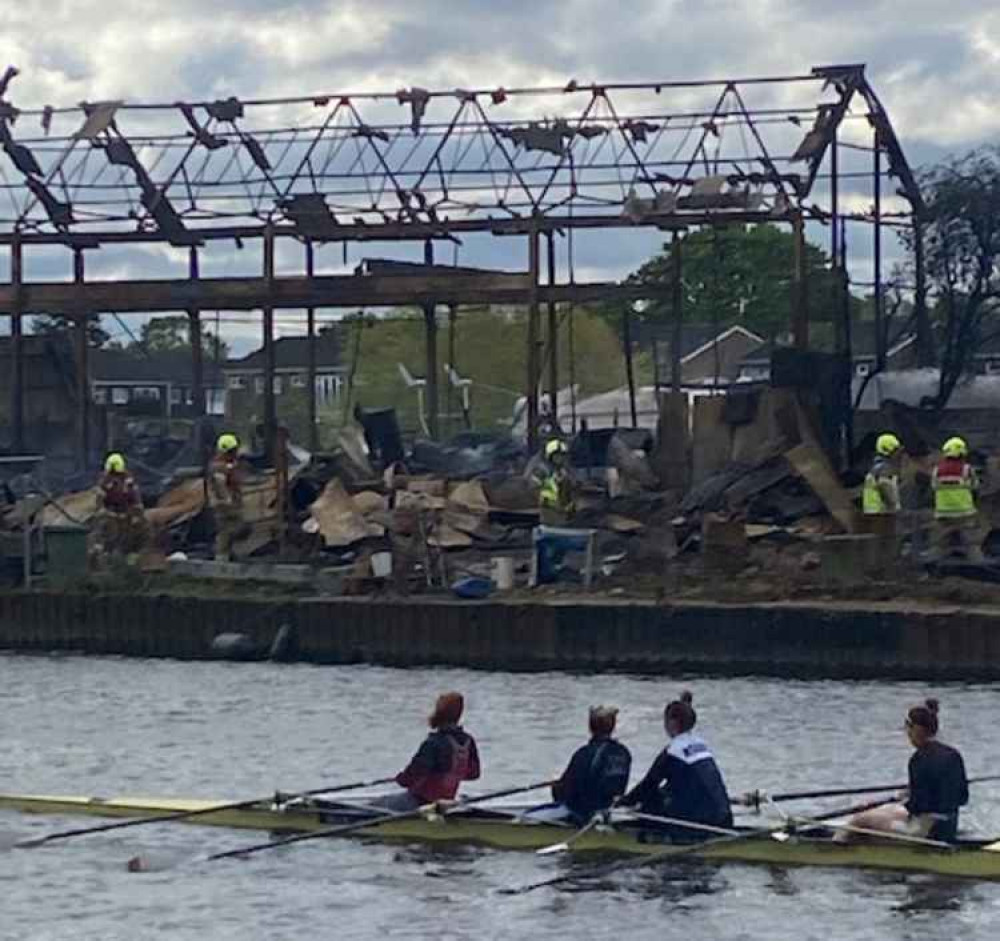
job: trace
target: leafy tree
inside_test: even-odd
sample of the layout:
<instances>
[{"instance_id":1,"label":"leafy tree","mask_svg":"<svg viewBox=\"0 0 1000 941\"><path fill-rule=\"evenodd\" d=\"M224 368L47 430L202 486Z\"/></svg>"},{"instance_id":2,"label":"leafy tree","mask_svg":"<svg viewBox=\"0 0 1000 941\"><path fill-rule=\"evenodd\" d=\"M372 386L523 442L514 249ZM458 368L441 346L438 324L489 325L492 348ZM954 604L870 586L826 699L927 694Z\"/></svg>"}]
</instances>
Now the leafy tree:
<instances>
[{"instance_id":1,"label":"leafy tree","mask_svg":"<svg viewBox=\"0 0 1000 941\"><path fill-rule=\"evenodd\" d=\"M927 405L939 409L944 408L959 381L968 370L972 357L980 345L994 336L1000 329L997 316L1000 311L1000 147L993 146L976 151L925 170L920 180L926 208L921 218L921 226L926 278L937 325L940 362L940 380L937 396ZM917 247L911 233L903 238L912 250Z\"/></svg>"},{"instance_id":2,"label":"leafy tree","mask_svg":"<svg viewBox=\"0 0 1000 941\"><path fill-rule=\"evenodd\" d=\"M32 320L32 330L37 334L53 336L58 335L72 335L75 325L74 319L65 315L55 314L36 315ZM100 316L95 316L88 319L88 339L91 346L97 348L105 347L110 342L110 334L103 328Z\"/></svg>"},{"instance_id":3,"label":"leafy tree","mask_svg":"<svg viewBox=\"0 0 1000 941\"><path fill-rule=\"evenodd\" d=\"M773 225L765 224L749 226L732 225L714 228L703 228L685 235L682 240L682 270L684 318L687 323L741 324L771 336L789 330L792 311L792 287L795 241L791 232ZM827 256L819 247L806 242L806 261L810 320L833 321L839 314L834 278L829 269ZM629 279L633 283L669 285L673 276L670 247L666 244L663 251L642 265ZM651 302L640 316L643 320L668 323L671 319L671 300L666 296Z\"/></svg>"},{"instance_id":4,"label":"leafy tree","mask_svg":"<svg viewBox=\"0 0 1000 941\"><path fill-rule=\"evenodd\" d=\"M142 351L149 353L171 352L190 349L190 337L189 318L183 314L173 316L153 317L144 323L141 330L138 344ZM216 337L208 331L207 326L202 323L202 348L206 357L214 356L216 348ZM220 357L225 358L229 352L223 342L220 347ZM127 349L135 345L131 344Z\"/></svg>"}]
</instances>

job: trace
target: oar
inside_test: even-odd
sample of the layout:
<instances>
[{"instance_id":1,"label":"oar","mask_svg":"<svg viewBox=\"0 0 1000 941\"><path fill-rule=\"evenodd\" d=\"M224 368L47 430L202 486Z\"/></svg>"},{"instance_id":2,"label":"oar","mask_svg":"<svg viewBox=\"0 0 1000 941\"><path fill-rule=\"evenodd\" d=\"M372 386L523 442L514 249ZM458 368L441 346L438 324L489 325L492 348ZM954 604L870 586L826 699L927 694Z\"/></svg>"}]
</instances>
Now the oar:
<instances>
[{"instance_id":1,"label":"oar","mask_svg":"<svg viewBox=\"0 0 1000 941\"><path fill-rule=\"evenodd\" d=\"M21 841L14 844L14 848L34 848L53 842L86 835L158 823L182 820L251 807L271 799L273 795L266 797L253 799L201 808L196 810L175 812L82 828L78 828L61 831L40 837ZM394 781L393 776L384 778L312 789L283 796L285 800L312 796L329 793L337 793L385 784Z\"/></svg>"},{"instance_id":2,"label":"oar","mask_svg":"<svg viewBox=\"0 0 1000 941\"><path fill-rule=\"evenodd\" d=\"M506 789L472 797L459 799L450 806L444 806L445 802L430 803L410 811L386 814L361 821L294 835L277 840L213 854L200 860L208 862L230 858L243 857L259 852L314 839L344 835L386 823L410 819L437 811L446 816L462 809L467 806L505 797L529 792L551 786L554 782L552 779L523 786Z\"/></svg>"},{"instance_id":3,"label":"oar","mask_svg":"<svg viewBox=\"0 0 1000 941\"><path fill-rule=\"evenodd\" d=\"M768 799L775 802L803 800L845 796L860 795L902 790L908 788L908 783L900 783L881 786L872 786L826 789L806 791L788 792L767 795ZM740 798L734 799L734 803L750 806L758 806L765 796L762 791L752 791ZM984 783L1000 781L1000 774L968 778L968 784Z\"/></svg>"},{"instance_id":4,"label":"oar","mask_svg":"<svg viewBox=\"0 0 1000 941\"><path fill-rule=\"evenodd\" d=\"M773 827L732 833L718 838L682 846L672 846L662 851L637 860L633 859L621 861L599 868L588 873L572 873L516 887L500 889L500 894L511 895L525 894L540 888L607 876L620 871L652 865L668 860L703 852L726 845L774 836L788 829L791 823L784 821ZM837 816L843 816L858 812L859 808L851 807L828 813L827 819ZM868 809L890 801L882 801L859 809ZM812 818L808 823L815 823L824 818Z\"/></svg>"},{"instance_id":5,"label":"oar","mask_svg":"<svg viewBox=\"0 0 1000 941\"><path fill-rule=\"evenodd\" d=\"M579 828L570 836L565 840L561 842L537 849L536 855L543 856L566 852L579 840L588 833L606 820L601 812L593 815L587 823Z\"/></svg>"}]
</instances>

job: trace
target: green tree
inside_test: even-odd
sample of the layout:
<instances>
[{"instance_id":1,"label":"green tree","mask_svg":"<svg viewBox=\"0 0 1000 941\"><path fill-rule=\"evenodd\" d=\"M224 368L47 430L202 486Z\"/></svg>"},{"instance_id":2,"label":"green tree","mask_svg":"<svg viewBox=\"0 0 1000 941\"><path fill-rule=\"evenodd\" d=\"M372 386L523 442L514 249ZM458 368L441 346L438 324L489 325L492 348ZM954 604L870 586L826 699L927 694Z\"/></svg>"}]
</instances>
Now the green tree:
<instances>
[{"instance_id":1,"label":"green tree","mask_svg":"<svg viewBox=\"0 0 1000 941\"><path fill-rule=\"evenodd\" d=\"M682 237L682 271L684 318L687 323L740 324L772 336L789 329L792 311L792 282L795 246L793 233L773 225L763 224L748 226L732 225L700 229ZM806 263L810 320L831 322L839 312L834 279L828 267L828 257L819 247L806 242ZM664 250L641 266L629 279L633 283L668 286L673 278L670 245L665 245ZM671 302L668 295L651 302L640 315L643 320L669 323L671 319ZM618 313L608 310L609 315L617 319Z\"/></svg>"},{"instance_id":2,"label":"green tree","mask_svg":"<svg viewBox=\"0 0 1000 941\"><path fill-rule=\"evenodd\" d=\"M142 325L138 345L141 351L148 353L159 353L190 349L190 333L189 318L184 315L151 317ZM215 355L216 339L214 335L208 332L206 324L202 324L202 348L206 357ZM221 359L229 354L225 343L221 343L219 350ZM128 350L136 345L130 344Z\"/></svg>"},{"instance_id":3,"label":"green tree","mask_svg":"<svg viewBox=\"0 0 1000 941\"><path fill-rule=\"evenodd\" d=\"M944 408L959 381L969 368L972 357L981 344L993 338L1000 329L1000 148L995 146L982 149L930 168L922 174L920 181L926 208L920 219L927 285L932 298L938 336L940 361L940 380L937 396L929 405L939 409ZM911 232L905 239L912 251L917 247Z\"/></svg>"},{"instance_id":4,"label":"green tree","mask_svg":"<svg viewBox=\"0 0 1000 941\"><path fill-rule=\"evenodd\" d=\"M33 333L45 335L63 335L70 336L74 330L75 322L73 318L65 315L57 314L37 315L31 319ZM97 348L103 347L109 343L110 335L103 327L100 316L88 318L88 339L91 346Z\"/></svg>"}]
</instances>

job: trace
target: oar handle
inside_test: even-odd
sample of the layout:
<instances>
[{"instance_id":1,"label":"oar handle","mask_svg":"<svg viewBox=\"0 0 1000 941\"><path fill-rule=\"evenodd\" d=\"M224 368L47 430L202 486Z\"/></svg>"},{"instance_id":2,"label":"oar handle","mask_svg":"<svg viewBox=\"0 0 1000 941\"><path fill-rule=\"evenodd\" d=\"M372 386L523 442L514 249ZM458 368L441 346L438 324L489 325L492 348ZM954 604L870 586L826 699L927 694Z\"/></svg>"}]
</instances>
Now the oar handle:
<instances>
[{"instance_id":1,"label":"oar handle","mask_svg":"<svg viewBox=\"0 0 1000 941\"><path fill-rule=\"evenodd\" d=\"M458 800L453 803L443 802L433 802L405 812L388 814L349 824L335 826L305 833L297 834L277 840L213 854L204 858L202 862L210 862L231 858L244 857L262 851L289 845L314 839L344 835L364 829L395 821L410 819L436 811L446 815L456 812L466 806L517 794L524 793L550 786L555 782L551 779L534 784L501 790Z\"/></svg>"}]
</instances>

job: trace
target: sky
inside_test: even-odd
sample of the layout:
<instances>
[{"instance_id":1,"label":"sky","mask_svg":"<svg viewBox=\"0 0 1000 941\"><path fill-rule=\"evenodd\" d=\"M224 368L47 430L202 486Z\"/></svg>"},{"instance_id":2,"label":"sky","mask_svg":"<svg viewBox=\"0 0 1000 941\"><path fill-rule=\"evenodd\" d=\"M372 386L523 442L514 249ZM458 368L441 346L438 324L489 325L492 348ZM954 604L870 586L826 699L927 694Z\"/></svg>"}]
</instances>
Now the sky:
<instances>
[{"instance_id":1,"label":"sky","mask_svg":"<svg viewBox=\"0 0 1000 941\"><path fill-rule=\"evenodd\" d=\"M630 0L615 4L593 0L459 2L455 0L301 0L284 4L273 0L116 0L21 0L0 5L0 69L9 63L22 70L9 95L22 108L110 99L167 101L235 96L249 98L423 86L429 88L559 85L569 80L640 81L802 73L817 65L865 62L870 80L887 109L912 165L920 166L1000 139L1000 6L973 0L703 0ZM579 265L590 274L620 276L658 248L656 236L591 245ZM181 265L178 254L156 249L122 252L110 263L118 274L144 272L159 263ZM234 249L207 264L222 272L238 264ZM498 265L511 264L508 248L493 248ZM857 265L866 264L868 250L857 248Z\"/></svg>"}]
</instances>

